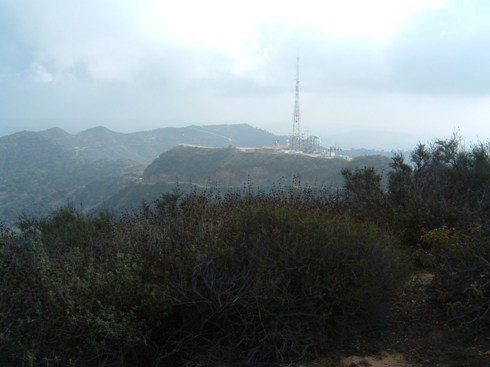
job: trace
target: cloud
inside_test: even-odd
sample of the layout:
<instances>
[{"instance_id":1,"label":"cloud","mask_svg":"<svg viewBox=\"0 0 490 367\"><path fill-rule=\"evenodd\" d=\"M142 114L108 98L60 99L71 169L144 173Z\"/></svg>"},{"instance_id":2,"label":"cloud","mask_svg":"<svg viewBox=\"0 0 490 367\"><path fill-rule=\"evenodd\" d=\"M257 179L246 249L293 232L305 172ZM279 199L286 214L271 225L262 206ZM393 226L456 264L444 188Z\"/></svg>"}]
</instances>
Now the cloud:
<instances>
[{"instance_id":1,"label":"cloud","mask_svg":"<svg viewBox=\"0 0 490 367\"><path fill-rule=\"evenodd\" d=\"M475 1L467 1L462 3L455 4L450 8L443 8L428 10L413 17L404 29L395 34L387 51L389 62L392 68L394 77L392 81L393 88L412 93L422 93L438 95L454 94L459 95L490 95L490 50L487 45L490 34L490 24L488 17L490 6L489 2Z\"/></svg>"},{"instance_id":2,"label":"cloud","mask_svg":"<svg viewBox=\"0 0 490 367\"><path fill-rule=\"evenodd\" d=\"M34 64L33 66L34 76L36 81L43 83L47 83L51 82L55 79L53 75L53 74L46 70L44 66L39 64Z\"/></svg>"},{"instance_id":3,"label":"cloud","mask_svg":"<svg viewBox=\"0 0 490 367\"><path fill-rule=\"evenodd\" d=\"M83 123L104 124L117 130L136 122L133 129L168 124L247 122L277 127L279 133L288 133L293 105L297 50L300 54L301 101L305 125L330 133L329 126L356 126L415 130L429 124L436 130L451 129L467 119L474 132L490 115L487 98L490 94L490 51L485 47L490 36L489 1L379 0L370 2L306 1L300 7L293 1L259 2L255 0L240 3L218 0L208 2L148 0L86 0L82 2L73 0L0 0L0 120L45 121L46 127L56 124L69 124L75 128Z\"/></svg>"},{"instance_id":4,"label":"cloud","mask_svg":"<svg viewBox=\"0 0 490 367\"><path fill-rule=\"evenodd\" d=\"M0 9L10 21L4 23L0 46L7 56L2 69L20 74L37 65L33 78L38 81L86 79L96 83L144 84L151 88L160 84L170 88L187 88L216 91L223 94L274 93L287 91L294 77L296 49L300 49L302 77L310 83L304 85L305 89L321 93L330 93L344 89L391 90L418 93L486 93L488 53L480 48L488 33L484 21L477 24L477 32L461 34L473 23L477 6L464 5L468 16L454 23L447 8L442 8L440 0L433 2L434 8L425 9L417 2L400 2L399 7L412 12L412 17L404 19L391 2L376 1L369 10L352 1L344 7L328 5L323 13L316 3L309 3L298 9L288 2L281 8L265 6L262 13L252 3L237 8L224 2L213 2L205 6L190 2L176 4L153 0L145 0L136 6L134 2L109 0L104 2L89 0L83 2L47 0L43 2L24 0L17 2L0 4ZM372 29L379 12L384 9L405 26L390 38L372 36L378 32L361 34L361 26ZM228 15L209 19L204 15L218 8ZM322 24L338 24L338 33ZM378 21L388 28L395 28L384 18Z\"/></svg>"}]
</instances>

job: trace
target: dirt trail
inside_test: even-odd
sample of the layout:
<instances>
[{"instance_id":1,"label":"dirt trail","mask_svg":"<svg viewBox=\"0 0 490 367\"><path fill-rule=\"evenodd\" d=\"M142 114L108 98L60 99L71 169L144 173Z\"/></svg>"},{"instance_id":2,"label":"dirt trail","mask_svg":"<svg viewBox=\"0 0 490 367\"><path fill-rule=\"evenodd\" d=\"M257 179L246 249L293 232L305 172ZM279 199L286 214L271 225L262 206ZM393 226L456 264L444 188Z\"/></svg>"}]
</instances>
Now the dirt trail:
<instances>
[{"instance_id":1,"label":"dirt trail","mask_svg":"<svg viewBox=\"0 0 490 367\"><path fill-rule=\"evenodd\" d=\"M365 357L357 356L350 356L342 359L338 367L416 367L412 364L408 363L403 355L397 353L393 354L387 353L383 353L378 356L369 356Z\"/></svg>"},{"instance_id":2,"label":"dirt trail","mask_svg":"<svg viewBox=\"0 0 490 367\"><path fill-rule=\"evenodd\" d=\"M294 367L421 367L418 365L409 363L403 355L399 353L382 352L380 354L368 356L358 356L354 355L342 358L339 363L338 359L335 363L331 358L320 359L313 361L294 365ZM442 365L440 367L447 367Z\"/></svg>"}]
</instances>

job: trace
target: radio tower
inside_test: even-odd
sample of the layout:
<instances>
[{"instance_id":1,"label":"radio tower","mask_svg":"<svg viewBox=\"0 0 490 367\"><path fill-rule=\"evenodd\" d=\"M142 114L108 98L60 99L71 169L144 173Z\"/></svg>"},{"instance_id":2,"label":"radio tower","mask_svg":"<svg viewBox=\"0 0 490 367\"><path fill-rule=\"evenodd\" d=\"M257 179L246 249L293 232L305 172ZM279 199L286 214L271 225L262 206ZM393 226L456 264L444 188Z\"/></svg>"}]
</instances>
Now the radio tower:
<instances>
[{"instance_id":1,"label":"radio tower","mask_svg":"<svg viewBox=\"0 0 490 367\"><path fill-rule=\"evenodd\" d=\"M290 149L296 151L300 151L301 149L300 123L300 116L299 93L299 52L297 58L296 77L295 98L295 102L293 116L293 127L292 134L290 140Z\"/></svg>"}]
</instances>

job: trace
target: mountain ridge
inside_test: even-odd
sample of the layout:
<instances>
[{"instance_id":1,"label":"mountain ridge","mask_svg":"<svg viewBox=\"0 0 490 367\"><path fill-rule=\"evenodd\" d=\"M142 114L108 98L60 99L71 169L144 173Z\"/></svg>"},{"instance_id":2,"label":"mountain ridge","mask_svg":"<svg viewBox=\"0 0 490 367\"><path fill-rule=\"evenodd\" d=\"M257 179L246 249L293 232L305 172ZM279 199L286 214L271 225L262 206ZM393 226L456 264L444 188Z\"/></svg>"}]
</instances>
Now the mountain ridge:
<instances>
[{"instance_id":1,"label":"mountain ridge","mask_svg":"<svg viewBox=\"0 0 490 367\"><path fill-rule=\"evenodd\" d=\"M170 189L178 182L182 190L184 182L188 183L184 190L207 187L212 182L227 187L242 187L248 183L265 187L281 182L287 184L293 175L301 178L303 184L337 186L343 181L339 171L344 167L379 165L385 167L389 158L356 158L350 163L340 159L328 160L292 154L243 153L232 147L258 147L275 144L285 144L287 138L244 124L230 125L193 125L186 127L168 127L152 130L121 134L99 125L73 135L56 126L39 132L22 131L0 138L0 223L13 224L20 215L36 216L49 214L57 208L68 203L76 205L86 212L100 208L106 203L105 209L124 208L126 204L156 199L156 195ZM207 147L203 152L203 148L195 148L196 145Z\"/></svg>"},{"instance_id":2,"label":"mountain ridge","mask_svg":"<svg viewBox=\"0 0 490 367\"><path fill-rule=\"evenodd\" d=\"M270 145L278 141L281 145L286 143L287 137L275 135L265 130L255 128L247 124L237 124L231 125L221 124L219 125L192 125L185 127L165 127L151 130L123 133L113 131L102 126L98 126L84 130L76 134L70 134L59 128L53 128L41 131L39 134L55 141L66 148L90 159L99 158L109 159L128 158L142 164L148 164L161 153L179 144L196 144L205 146L224 147L229 145L238 146L257 146Z\"/></svg>"},{"instance_id":3,"label":"mountain ridge","mask_svg":"<svg viewBox=\"0 0 490 367\"><path fill-rule=\"evenodd\" d=\"M138 180L144 168L162 153L181 143L191 143L210 146L249 145L259 146L269 144L278 139L285 139L246 124L234 125L191 126L184 128L166 128L130 133L118 133L101 126L94 127L73 135L56 126L39 132L20 131L10 135L0 137L0 223L13 224L20 215L36 216L48 214L59 206L71 203L82 206L84 211L88 211L98 206L127 185Z\"/></svg>"}]
</instances>

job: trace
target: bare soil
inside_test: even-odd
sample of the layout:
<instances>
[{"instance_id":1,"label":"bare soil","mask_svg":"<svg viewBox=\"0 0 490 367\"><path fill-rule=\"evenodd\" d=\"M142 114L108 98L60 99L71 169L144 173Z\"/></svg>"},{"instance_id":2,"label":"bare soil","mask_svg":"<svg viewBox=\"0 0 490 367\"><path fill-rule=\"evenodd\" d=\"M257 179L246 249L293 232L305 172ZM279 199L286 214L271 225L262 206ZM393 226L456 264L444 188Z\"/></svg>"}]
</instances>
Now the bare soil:
<instances>
[{"instance_id":1,"label":"bare soil","mask_svg":"<svg viewBox=\"0 0 490 367\"><path fill-rule=\"evenodd\" d=\"M400 367L406 367L410 366L403 355L394 353L381 353L380 355L374 356L368 356L364 357L358 356L351 356L343 358L340 362L339 367Z\"/></svg>"}]
</instances>

